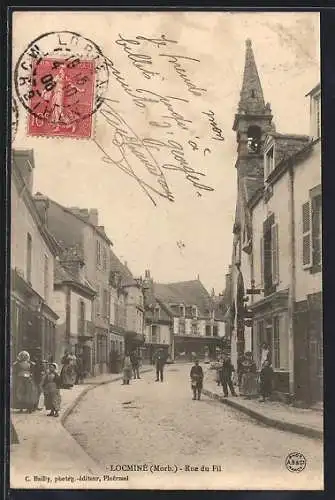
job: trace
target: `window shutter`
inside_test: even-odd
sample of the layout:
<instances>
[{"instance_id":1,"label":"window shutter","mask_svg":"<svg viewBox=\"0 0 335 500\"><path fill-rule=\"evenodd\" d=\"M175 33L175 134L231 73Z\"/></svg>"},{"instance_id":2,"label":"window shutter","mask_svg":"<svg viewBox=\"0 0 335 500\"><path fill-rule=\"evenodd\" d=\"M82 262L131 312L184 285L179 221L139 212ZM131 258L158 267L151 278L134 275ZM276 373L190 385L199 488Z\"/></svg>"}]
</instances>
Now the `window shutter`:
<instances>
[{"instance_id":1,"label":"window shutter","mask_svg":"<svg viewBox=\"0 0 335 500\"><path fill-rule=\"evenodd\" d=\"M302 205L302 233L303 231L302 240L302 254L303 268L309 268L311 265L312 244L311 239L311 207L310 200Z\"/></svg>"},{"instance_id":2,"label":"window shutter","mask_svg":"<svg viewBox=\"0 0 335 500\"><path fill-rule=\"evenodd\" d=\"M276 224L271 227L271 245L272 267L272 280L273 284L278 284L279 282L279 265L278 267L279 262L278 241L278 224Z\"/></svg>"},{"instance_id":3,"label":"window shutter","mask_svg":"<svg viewBox=\"0 0 335 500\"><path fill-rule=\"evenodd\" d=\"M312 218L311 222L312 236L312 262L313 266L321 265L321 252L322 248L321 229L321 196L316 196L312 198L312 215L311 213Z\"/></svg>"},{"instance_id":4,"label":"window shutter","mask_svg":"<svg viewBox=\"0 0 335 500\"><path fill-rule=\"evenodd\" d=\"M260 240L260 268L261 282L261 286L264 287L264 241L262 237Z\"/></svg>"}]
</instances>

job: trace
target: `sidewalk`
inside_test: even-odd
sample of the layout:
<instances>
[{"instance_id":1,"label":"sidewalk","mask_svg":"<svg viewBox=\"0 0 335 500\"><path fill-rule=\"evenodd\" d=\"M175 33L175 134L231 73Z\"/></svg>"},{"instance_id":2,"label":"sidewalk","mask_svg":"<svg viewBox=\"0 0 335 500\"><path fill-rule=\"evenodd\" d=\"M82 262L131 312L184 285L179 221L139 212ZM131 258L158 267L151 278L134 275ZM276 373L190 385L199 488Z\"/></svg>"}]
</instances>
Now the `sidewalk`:
<instances>
[{"instance_id":1,"label":"sidewalk","mask_svg":"<svg viewBox=\"0 0 335 500\"><path fill-rule=\"evenodd\" d=\"M259 402L258 399L248 400L241 397L233 397L229 394L228 398L223 397L222 387L217 385L214 379L215 376L211 369L205 375L203 393L208 396L236 409L248 415L265 424L279 429L304 435L312 438L323 439L323 412L318 409L302 409L274 401Z\"/></svg>"},{"instance_id":2,"label":"sidewalk","mask_svg":"<svg viewBox=\"0 0 335 500\"><path fill-rule=\"evenodd\" d=\"M97 465L84 451L63 426L64 421L85 394L96 386L113 382L123 379L121 374L105 374L87 379L83 384L74 386L71 390L61 390L62 404L59 418L47 417L45 410L35 412L31 414L11 412L11 418L19 439L19 444L10 445L10 488L69 488L70 477L88 474L97 476L104 473ZM141 373L152 371L152 368L144 366ZM62 476L67 484L62 486ZM55 470L59 478L55 477ZM52 478L53 485L49 485Z\"/></svg>"}]
</instances>

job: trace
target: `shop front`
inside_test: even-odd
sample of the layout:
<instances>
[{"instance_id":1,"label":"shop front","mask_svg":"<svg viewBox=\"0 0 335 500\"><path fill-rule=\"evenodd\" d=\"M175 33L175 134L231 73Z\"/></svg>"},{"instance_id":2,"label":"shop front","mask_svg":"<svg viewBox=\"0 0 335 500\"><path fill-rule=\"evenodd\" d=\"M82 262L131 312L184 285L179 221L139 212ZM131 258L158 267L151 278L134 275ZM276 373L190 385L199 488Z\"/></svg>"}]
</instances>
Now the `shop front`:
<instances>
[{"instance_id":1,"label":"shop front","mask_svg":"<svg viewBox=\"0 0 335 500\"><path fill-rule=\"evenodd\" d=\"M180 362L185 361L192 361L194 355L200 360L204 360L208 358L211 360L216 358L217 349L221 349L222 345L222 337L204 336L205 337L187 335L189 336L183 336L175 335L175 360Z\"/></svg>"},{"instance_id":2,"label":"shop front","mask_svg":"<svg viewBox=\"0 0 335 500\"><path fill-rule=\"evenodd\" d=\"M288 291L284 290L272 294L254 304L250 305L250 308L253 312L253 336L252 340L253 354L258 370L260 369L261 359L262 345L267 344L270 354L270 359L274 373L274 392L277 392L280 397L286 399L290 397L289 378L289 341L288 334L289 330L288 317Z\"/></svg>"},{"instance_id":3,"label":"shop front","mask_svg":"<svg viewBox=\"0 0 335 500\"><path fill-rule=\"evenodd\" d=\"M31 353L37 348L41 349L43 359L48 360L54 359L55 353L55 326L58 316L54 311L47 306L43 299L16 271L12 271L11 306L11 356L13 361L21 350L26 350Z\"/></svg>"}]
</instances>

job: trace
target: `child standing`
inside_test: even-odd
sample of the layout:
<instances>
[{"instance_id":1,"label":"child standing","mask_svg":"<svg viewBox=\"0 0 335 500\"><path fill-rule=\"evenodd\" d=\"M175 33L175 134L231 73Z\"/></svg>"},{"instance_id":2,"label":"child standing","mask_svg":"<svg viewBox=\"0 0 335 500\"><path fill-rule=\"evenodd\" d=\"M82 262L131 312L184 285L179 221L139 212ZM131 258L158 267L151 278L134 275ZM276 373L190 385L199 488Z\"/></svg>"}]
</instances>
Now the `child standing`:
<instances>
[{"instance_id":1,"label":"child standing","mask_svg":"<svg viewBox=\"0 0 335 500\"><path fill-rule=\"evenodd\" d=\"M260 401L265 402L266 398L270 398L272 392L273 376L273 370L268 360L263 361L263 366L260 372L260 391L261 397Z\"/></svg>"},{"instance_id":2,"label":"child standing","mask_svg":"<svg viewBox=\"0 0 335 500\"><path fill-rule=\"evenodd\" d=\"M42 386L44 394L44 398L45 406L46 410L50 410L49 416L59 417L59 415L61 400L60 390L61 382L60 376L58 374L58 367L56 363L51 363L43 381Z\"/></svg>"}]
</instances>

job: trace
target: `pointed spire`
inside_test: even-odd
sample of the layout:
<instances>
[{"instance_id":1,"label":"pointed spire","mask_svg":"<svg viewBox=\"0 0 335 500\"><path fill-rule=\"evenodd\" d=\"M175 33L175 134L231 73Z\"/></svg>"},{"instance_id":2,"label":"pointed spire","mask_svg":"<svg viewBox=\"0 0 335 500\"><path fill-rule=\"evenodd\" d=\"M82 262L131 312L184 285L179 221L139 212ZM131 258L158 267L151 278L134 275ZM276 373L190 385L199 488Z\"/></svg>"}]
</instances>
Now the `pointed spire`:
<instances>
[{"instance_id":1,"label":"pointed spire","mask_svg":"<svg viewBox=\"0 0 335 500\"><path fill-rule=\"evenodd\" d=\"M252 48L252 43L250 39L246 39L246 48L245 63L242 88L240 94L239 113L256 114L262 114L266 113L263 92L258 73Z\"/></svg>"}]
</instances>

